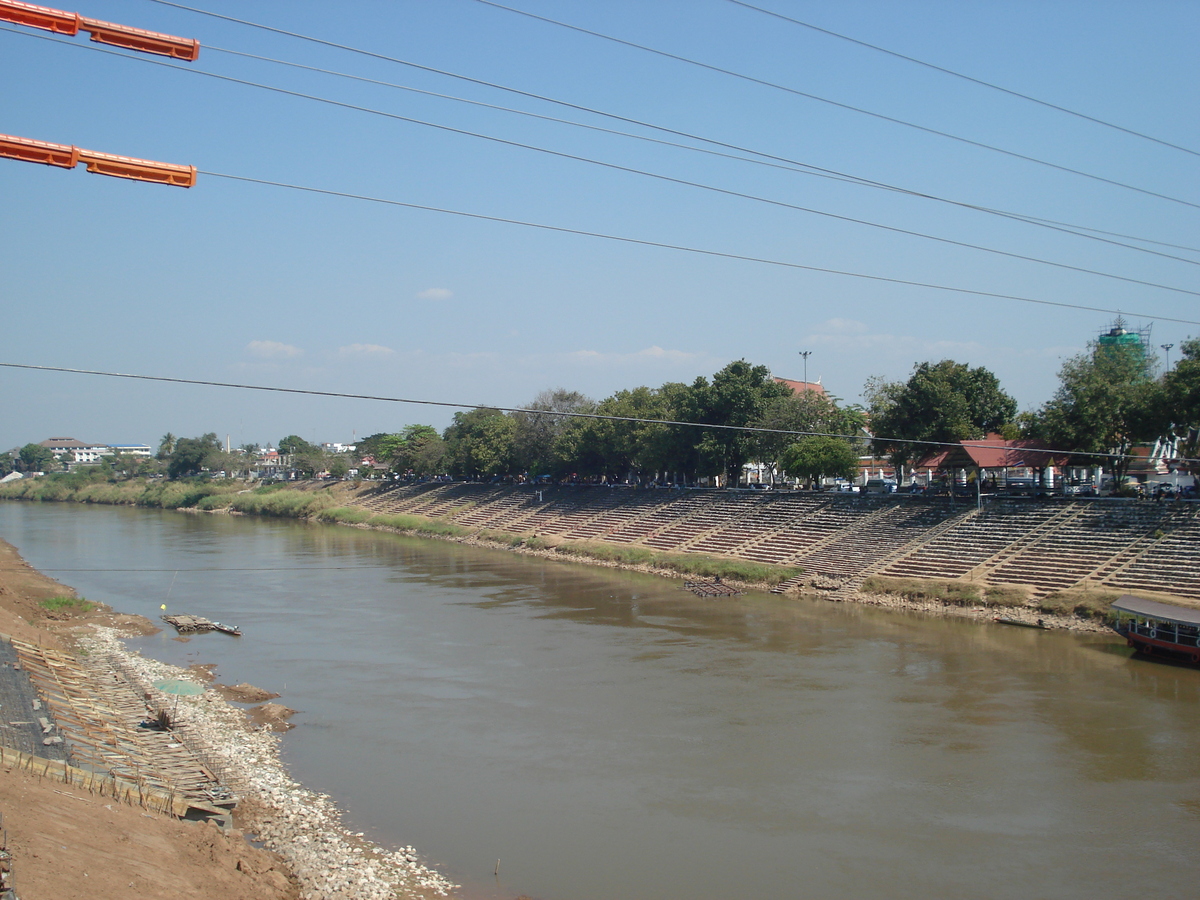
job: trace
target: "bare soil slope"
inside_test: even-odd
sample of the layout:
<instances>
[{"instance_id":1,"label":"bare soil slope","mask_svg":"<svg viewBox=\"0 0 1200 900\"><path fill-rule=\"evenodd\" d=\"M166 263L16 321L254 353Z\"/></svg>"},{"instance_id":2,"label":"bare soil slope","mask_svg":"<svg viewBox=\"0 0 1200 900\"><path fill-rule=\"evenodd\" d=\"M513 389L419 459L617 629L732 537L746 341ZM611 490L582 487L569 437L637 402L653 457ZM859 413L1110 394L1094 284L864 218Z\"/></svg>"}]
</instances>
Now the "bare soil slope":
<instances>
[{"instance_id":1,"label":"bare soil slope","mask_svg":"<svg viewBox=\"0 0 1200 900\"><path fill-rule=\"evenodd\" d=\"M0 771L0 808L12 858L13 884L22 900L62 900L66 898L153 898L157 900L191 900L196 897L256 900L294 900L300 895L279 856L250 845L236 829L226 837L213 825L181 822L58 783L10 769ZM114 614L103 606L81 615L67 611L47 612L39 603L51 597L73 596L75 592L30 568L10 544L0 540L0 632L29 641L61 647L70 631L92 622L126 628L154 629L150 623L138 617Z\"/></svg>"}]
</instances>

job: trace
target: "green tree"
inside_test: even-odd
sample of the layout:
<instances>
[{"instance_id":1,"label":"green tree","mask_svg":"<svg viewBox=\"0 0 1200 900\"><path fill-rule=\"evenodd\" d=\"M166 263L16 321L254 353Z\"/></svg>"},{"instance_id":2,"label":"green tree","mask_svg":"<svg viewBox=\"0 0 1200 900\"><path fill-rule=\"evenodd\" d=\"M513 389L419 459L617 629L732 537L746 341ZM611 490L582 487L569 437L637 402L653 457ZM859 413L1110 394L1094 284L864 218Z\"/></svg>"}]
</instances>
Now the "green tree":
<instances>
[{"instance_id":1,"label":"green tree","mask_svg":"<svg viewBox=\"0 0 1200 900\"><path fill-rule=\"evenodd\" d=\"M815 435L807 437L787 447L780 458L780 464L784 472L792 477L807 479L810 483L828 477L854 478L858 473L858 453L849 441L836 437Z\"/></svg>"},{"instance_id":2,"label":"green tree","mask_svg":"<svg viewBox=\"0 0 1200 900\"><path fill-rule=\"evenodd\" d=\"M318 471L323 471L326 465L325 452L319 447L296 435L292 434L285 437L279 441L278 451L281 456L285 456L288 460L287 464L300 478L313 478Z\"/></svg>"},{"instance_id":3,"label":"green tree","mask_svg":"<svg viewBox=\"0 0 1200 900\"><path fill-rule=\"evenodd\" d=\"M1149 361L1139 346L1134 353L1126 346L1091 342L1088 350L1066 361L1059 372L1060 387L1041 411L1041 429L1047 441L1056 448L1086 454L1112 454L1108 463L1118 483L1129 467L1128 453L1136 443L1155 440L1161 433L1162 386L1149 377ZM1096 465L1096 457L1081 457L1082 464Z\"/></svg>"},{"instance_id":4,"label":"green tree","mask_svg":"<svg viewBox=\"0 0 1200 900\"><path fill-rule=\"evenodd\" d=\"M1017 402L1002 389L996 376L984 367L973 368L947 359L935 364L926 362L917 364L907 382L886 382L875 377L869 380L864 391L869 401L869 418L875 452L888 457L895 466L903 468L937 448L911 442L951 442L983 438L989 433L1000 433L1017 415Z\"/></svg>"},{"instance_id":5,"label":"green tree","mask_svg":"<svg viewBox=\"0 0 1200 900\"><path fill-rule=\"evenodd\" d=\"M174 451L178 440L173 433L169 432L163 436L160 442L156 456L160 460L168 460Z\"/></svg>"},{"instance_id":6,"label":"green tree","mask_svg":"<svg viewBox=\"0 0 1200 900\"><path fill-rule=\"evenodd\" d=\"M404 435L397 433L376 433L359 441L356 446L360 458L369 456L379 463L391 463L404 444Z\"/></svg>"},{"instance_id":7,"label":"green tree","mask_svg":"<svg viewBox=\"0 0 1200 900\"><path fill-rule=\"evenodd\" d=\"M622 390L600 402L594 409L595 414L614 418L574 420L567 425L559 436L557 454L564 463L564 474L575 473L602 477L619 482L632 473L640 479L659 470L652 435L661 427L630 420L668 418L662 390L641 386L630 390Z\"/></svg>"},{"instance_id":8,"label":"green tree","mask_svg":"<svg viewBox=\"0 0 1200 900\"><path fill-rule=\"evenodd\" d=\"M674 424L643 424L637 432L640 438L636 459L642 470L651 473L663 473L676 483L685 483L708 471L702 472L700 444L704 429ZM699 378L691 385L669 381L653 392L654 414L648 417L670 422L698 422L702 420L701 395L709 386L706 379Z\"/></svg>"},{"instance_id":9,"label":"green tree","mask_svg":"<svg viewBox=\"0 0 1200 900\"><path fill-rule=\"evenodd\" d=\"M518 469L532 475L560 475L578 466L578 460L572 457L577 448L571 440L564 441L564 435L576 425L576 420L563 413L591 413L597 408L595 401L578 392L559 388L542 392L525 408L531 412L520 411L512 414L514 463Z\"/></svg>"},{"instance_id":10,"label":"green tree","mask_svg":"<svg viewBox=\"0 0 1200 900\"><path fill-rule=\"evenodd\" d=\"M176 441L167 466L168 477L174 479L199 474L202 469L208 465L209 458L221 451L221 445L216 433L208 433L196 438L181 438Z\"/></svg>"},{"instance_id":11,"label":"green tree","mask_svg":"<svg viewBox=\"0 0 1200 900\"><path fill-rule=\"evenodd\" d=\"M824 393L809 390L779 398L769 403L763 415L754 425L775 432L793 432L760 434L757 440L756 455L759 461L782 470L782 455L806 433L857 436L866 428L866 413L859 407L840 408L835 400Z\"/></svg>"},{"instance_id":12,"label":"green tree","mask_svg":"<svg viewBox=\"0 0 1200 900\"><path fill-rule=\"evenodd\" d=\"M51 450L37 443L28 443L19 449L17 453L16 468L23 473L58 471L61 465Z\"/></svg>"},{"instance_id":13,"label":"green tree","mask_svg":"<svg viewBox=\"0 0 1200 900\"><path fill-rule=\"evenodd\" d=\"M698 445L701 466L705 474L725 474L728 485L735 486L739 483L744 465L755 456L761 442L754 433L739 430L761 420L771 403L791 395L790 388L773 380L767 366L754 366L743 359L730 363L712 377L711 384L700 378L692 385L692 416L686 420L732 428L704 429Z\"/></svg>"},{"instance_id":14,"label":"green tree","mask_svg":"<svg viewBox=\"0 0 1200 900\"><path fill-rule=\"evenodd\" d=\"M401 435L402 441L394 456L398 467L402 465L405 470L410 470L417 475L435 475L444 472L446 453L446 443L433 426L418 424L407 425Z\"/></svg>"},{"instance_id":15,"label":"green tree","mask_svg":"<svg viewBox=\"0 0 1200 900\"><path fill-rule=\"evenodd\" d=\"M447 428L444 434L448 464L456 474L468 476L481 476L509 474L513 471L513 444L514 424L511 418L498 410L489 408L482 408L454 414L453 424Z\"/></svg>"},{"instance_id":16,"label":"green tree","mask_svg":"<svg viewBox=\"0 0 1200 900\"><path fill-rule=\"evenodd\" d=\"M277 451L281 454L296 454L300 453L309 454L320 451L320 448L313 444L298 436L293 434L287 436L280 440Z\"/></svg>"},{"instance_id":17,"label":"green tree","mask_svg":"<svg viewBox=\"0 0 1200 900\"><path fill-rule=\"evenodd\" d=\"M1164 378L1162 396L1163 410L1160 416L1164 435L1177 440L1177 453L1180 457L1196 460L1200 455L1200 339L1189 339L1181 344L1182 358ZM1200 464L1193 462L1188 469L1194 475L1200 475Z\"/></svg>"}]
</instances>

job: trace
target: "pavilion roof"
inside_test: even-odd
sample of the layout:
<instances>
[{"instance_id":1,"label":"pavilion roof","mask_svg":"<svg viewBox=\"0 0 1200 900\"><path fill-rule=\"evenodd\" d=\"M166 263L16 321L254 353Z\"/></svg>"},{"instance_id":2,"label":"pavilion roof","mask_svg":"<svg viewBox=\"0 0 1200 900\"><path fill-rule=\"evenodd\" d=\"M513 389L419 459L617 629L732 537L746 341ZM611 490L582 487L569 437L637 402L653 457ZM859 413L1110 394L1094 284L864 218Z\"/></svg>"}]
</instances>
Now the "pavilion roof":
<instances>
[{"instance_id":1,"label":"pavilion roof","mask_svg":"<svg viewBox=\"0 0 1200 900\"><path fill-rule=\"evenodd\" d=\"M987 469L1010 468L1042 468L1052 465L1065 465L1070 457L1061 453L1055 454L1043 442L1035 440L1006 440L997 434L984 439L963 441L929 455L918 464L917 468L976 468Z\"/></svg>"}]
</instances>

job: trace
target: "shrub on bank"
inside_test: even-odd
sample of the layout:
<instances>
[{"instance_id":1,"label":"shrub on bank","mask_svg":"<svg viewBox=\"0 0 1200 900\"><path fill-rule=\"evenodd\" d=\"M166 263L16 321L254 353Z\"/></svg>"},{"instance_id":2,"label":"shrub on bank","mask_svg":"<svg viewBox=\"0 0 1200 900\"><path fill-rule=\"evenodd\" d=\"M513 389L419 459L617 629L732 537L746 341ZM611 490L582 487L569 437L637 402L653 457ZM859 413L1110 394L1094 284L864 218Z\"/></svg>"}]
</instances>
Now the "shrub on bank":
<instances>
[{"instance_id":1,"label":"shrub on bank","mask_svg":"<svg viewBox=\"0 0 1200 900\"><path fill-rule=\"evenodd\" d=\"M241 513L273 517L298 518L313 516L334 505L335 500L326 492L305 492L289 489L268 488L255 489L249 493L237 494L230 503L230 508Z\"/></svg>"},{"instance_id":2,"label":"shrub on bank","mask_svg":"<svg viewBox=\"0 0 1200 900\"><path fill-rule=\"evenodd\" d=\"M57 596L41 601L39 605L44 609L51 612L67 611L85 613L97 608L97 604L81 597Z\"/></svg>"},{"instance_id":3,"label":"shrub on bank","mask_svg":"<svg viewBox=\"0 0 1200 900\"><path fill-rule=\"evenodd\" d=\"M759 584L783 582L801 573L801 569L722 557L664 552L638 546L583 542L565 542L555 547L559 552L583 556L587 558L627 565L647 566L704 578L720 577L724 579Z\"/></svg>"},{"instance_id":4,"label":"shrub on bank","mask_svg":"<svg viewBox=\"0 0 1200 900\"><path fill-rule=\"evenodd\" d=\"M473 530L447 522L410 515L396 514L379 514L370 517L367 521L368 525L406 531L412 531L431 535L461 537L471 534Z\"/></svg>"},{"instance_id":5,"label":"shrub on bank","mask_svg":"<svg viewBox=\"0 0 1200 900\"><path fill-rule=\"evenodd\" d=\"M1071 589L1052 593L1041 599L1038 604L1039 610L1050 614L1107 620L1113 618L1111 604L1121 596L1118 592L1082 589Z\"/></svg>"},{"instance_id":6,"label":"shrub on bank","mask_svg":"<svg viewBox=\"0 0 1200 900\"><path fill-rule=\"evenodd\" d=\"M930 601L956 605L980 605L998 607L1017 607L1025 605L1028 599L1028 593L1024 587L1012 585L991 585L953 580L946 580L871 576L863 581L862 591L895 594L915 601Z\"/></svg>"}]
</instances>

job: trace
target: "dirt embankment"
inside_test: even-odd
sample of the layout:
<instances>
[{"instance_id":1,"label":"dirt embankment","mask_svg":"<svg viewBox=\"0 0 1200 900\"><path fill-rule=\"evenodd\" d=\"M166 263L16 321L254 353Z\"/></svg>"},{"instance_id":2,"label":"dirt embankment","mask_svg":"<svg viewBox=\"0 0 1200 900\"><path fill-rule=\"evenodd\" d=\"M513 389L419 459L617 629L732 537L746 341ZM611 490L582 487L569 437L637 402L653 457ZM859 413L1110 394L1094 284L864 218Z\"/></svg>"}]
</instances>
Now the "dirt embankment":
<instances>
[{"instance_id":1,"label":"dirt embankment","mask_svg":"<svg viewBox=\"0 0 1200 900\"><path fill-rule=\"evenodd\" d=\"M0 809L12 859L14 888L22 900L62 900L66 898L153 898L157 900L189 900L199 897L245 900L294 900L301 895L281 857L250 845L236 827L228 836L212 825L184 822L16 770L0 770ZM154 629L144 618L117 614L101 606L82 612L78 607L49 611L40 604L54 597L75 597L74 591L29 567L10 544L0 540L0 632L43 645L64 648L74 630L92 623L139 630Z\"/></svg>"}]
</instances>

